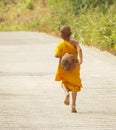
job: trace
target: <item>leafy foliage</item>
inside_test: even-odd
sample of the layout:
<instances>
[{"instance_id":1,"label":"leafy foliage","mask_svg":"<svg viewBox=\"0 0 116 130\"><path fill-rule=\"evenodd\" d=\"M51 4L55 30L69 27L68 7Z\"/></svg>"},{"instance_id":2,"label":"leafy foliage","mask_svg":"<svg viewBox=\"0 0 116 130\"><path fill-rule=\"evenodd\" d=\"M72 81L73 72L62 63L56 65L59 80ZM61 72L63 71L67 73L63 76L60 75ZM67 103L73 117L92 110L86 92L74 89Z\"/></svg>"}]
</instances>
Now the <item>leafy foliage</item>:
<instances>
[{"instance_id":1,"label":"leafy foliage","mask_svg":"<svg viewBox=\"0 0 116 130\"><path fill-rule=\"evenodd\" d=\"M1 1L0 2L1 7L0 10L0 30L3 31L11 31L20 30L33 31L35 30L42 31L50 33L54 33L57 35L59 32L59 28L63 25L70 25L72 29L73 35L71 36L78 39L80 43L92 46L95 46L103 50L107 50L113 53L114 54L116 54L116 4L116 0L22 0L3 0Z\"/></svg>"},{"instance_id":2,"label":"leafy foliage","mask_svg":"<svg viewBox=\"0 0 116 130\"><path fill-rule=\"evenodd\" d=\"M81 13L82 9L84 11L86 11L91 8L93 9L97 7L99 7L100 11L102 11L104 14L106 12L109 7L109 6L113 4L115 0L70 0L70 1L72 4L74 13L77 14Z\"/></svg>"},{"instance_id":3,"label":"leafy foliage","mask_svg":"<svg viewBox=\"0 0 116 130\"><path fill-rule=\"evenodd\" d=\"M54 0L49 0L50 2L49 4L54 21L53 23L57 29L61 27L61 26L65 24L69 24L73 30L73 37L78 38L81 43L89 45L98 47L102 49L103 50L107 50L112 51L115 53L116 53L114 47L115 49L116 43L116 15L115 17L116 9L116 5L115 0L100 0L102 1L96 0L69 0L65 1L65 0L55 2ZM64 7L65 5L65 9Z\"/></svg>"}]
</instances>

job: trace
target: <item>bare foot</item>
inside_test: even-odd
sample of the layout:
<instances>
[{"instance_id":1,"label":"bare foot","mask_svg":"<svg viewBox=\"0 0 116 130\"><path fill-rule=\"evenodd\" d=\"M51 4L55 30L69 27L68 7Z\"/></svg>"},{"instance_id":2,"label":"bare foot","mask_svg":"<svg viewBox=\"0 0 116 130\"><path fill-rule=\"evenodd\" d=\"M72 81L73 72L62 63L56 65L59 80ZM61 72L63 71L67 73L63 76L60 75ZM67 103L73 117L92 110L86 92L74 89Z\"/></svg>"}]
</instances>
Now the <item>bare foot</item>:
<instances>
[{"instance_id":1,"label":"bare foot","mask_svg":"<svg viewBox=\"0 0 116 130\"><path fill-rule=\"evenodd\" d=\"M64 103L65 105L69 105L70 103L69 99L70 101L70 95L68 93L65 98Z\"/></svg>"},{"instance_id":2,"label":"bare foot","mask_svg":"<svg viewBox=\"0 0 116 130\"><path fill-rule=\"evenodd\" d=\"M76 106L72 106L72 108L71 112L73 113L77 113L77 111L75 107Z\"/></svg>"}]
</instances>

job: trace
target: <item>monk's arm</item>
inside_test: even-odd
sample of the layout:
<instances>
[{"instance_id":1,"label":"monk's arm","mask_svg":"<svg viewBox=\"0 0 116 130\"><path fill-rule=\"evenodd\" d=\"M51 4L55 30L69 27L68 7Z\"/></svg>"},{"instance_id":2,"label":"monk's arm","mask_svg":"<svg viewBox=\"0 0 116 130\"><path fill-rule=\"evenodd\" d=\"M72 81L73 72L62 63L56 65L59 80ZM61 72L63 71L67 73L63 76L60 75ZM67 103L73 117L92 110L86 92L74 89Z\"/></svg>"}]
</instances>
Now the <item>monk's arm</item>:
<instances>
[{"instance_id":1,"label":"monk's arm","mask_svg":"<svg viewBox=\"0 0 116 130\"><path fill-rule=\"evenodd\" d=\"M60 58L60 56L56 54L55 55L56 58Z\"/></svg>"},{"instance_id":2,"label":"monk's arm","mask_svg":"<svg viewBox=\"0 0 116 130\"><path fill-rule=\"evenodd\" d=\"M79 64L82 64L83 60L83 55L81 47L80 48L79 44L76 44L77 50L78 52Z\"/></svg>"}]
</instances>

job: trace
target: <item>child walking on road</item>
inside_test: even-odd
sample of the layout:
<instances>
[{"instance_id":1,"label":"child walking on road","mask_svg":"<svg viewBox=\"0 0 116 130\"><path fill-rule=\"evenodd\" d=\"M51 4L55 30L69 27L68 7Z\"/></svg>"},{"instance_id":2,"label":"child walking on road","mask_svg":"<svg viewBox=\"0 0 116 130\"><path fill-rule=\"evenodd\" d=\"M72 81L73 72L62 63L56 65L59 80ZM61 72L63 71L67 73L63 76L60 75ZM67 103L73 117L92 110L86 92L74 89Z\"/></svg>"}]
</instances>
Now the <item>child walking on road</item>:
<instances>
[{"instance_id":1,"label":"child walking on road","mask_svg":"<svg viewBox=\"0 0 116 130\"><path fill-rule=\"evenodd\" d=\"M71 34L71 30L69 26L64 26L62 27L61 27L60 31L60 35L62 39L62 40L57 46L55 50L55 57L58 58L59 58L59 62L58 67L56 72L55 81L61 81L61 83L66 95L64 102L65 105L69 105L70 103L70 92L72 96L72 98L71 112L77 112L76 108L76 104L77 92L81 91L82 85L80 77L80 65L81 65L83 60L82 51L81 47L80 47L78 42L74 40L70 39ZM66 53L74 54L78 59L78 63L76 63L76 67L75 69L71 71L67 71L63 69L60 63L60 62L62 58L62 56Z\"/></svg>"}]
</instances>

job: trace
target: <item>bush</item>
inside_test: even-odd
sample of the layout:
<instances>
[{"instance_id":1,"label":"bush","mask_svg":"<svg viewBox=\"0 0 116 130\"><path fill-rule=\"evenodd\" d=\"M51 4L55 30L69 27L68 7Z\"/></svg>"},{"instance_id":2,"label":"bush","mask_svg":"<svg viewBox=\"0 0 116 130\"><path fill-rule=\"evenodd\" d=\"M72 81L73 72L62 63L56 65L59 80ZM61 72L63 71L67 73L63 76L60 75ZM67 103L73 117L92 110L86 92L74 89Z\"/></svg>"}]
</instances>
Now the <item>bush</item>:
<instances>
[{"instance_id":1,"label":"bush","mask_svg":"<svg viewBox=\"0 0 116 130\"><path fill-rule=\"evenodd\" d=\"M43 31L48 33L52 33L52 32L57 35L59 31L59 28L63 25L70 25L72 29L73 35L71 36L78 39L80 43L92 46L95 46L103 50L107 50L116 53L116 4L115 0L62 0L49 0L47 5L47 0L23 0L25 1L19 0L3 0L5 1L0 1L0 5L2 5L0 9L0 30L3 31L3 30L8 31L20 30L24 30L28 31L33 30ZM34 16L30 18L31 14L32 15ZM42 6L44 2L45 6Z\"/></svg>"},{"instance_id":2,"label":"bush","mask_svg":"<svg viewBox=\"0 0 116 130\"><path fill-rule=\"evenodd\" d=\"M24 0L24 8L32 10L33 8L34 10L34 6L32 0Z\"/></svg>"},{"instance_id":3,"label":"bush","mask_svg":"<svg viewBox=\"0 0 116 130\"><path fill-rule=\"evenodd\" d=\"M67 24L69 24L73 30L73 36L74 38L78 38L81 43L88 45L95 46L103 50L108 50L108 51L112 50L114 53L116 46L116 17L115 15L116 11L116 7L115 9L116 4L114 0L100 0L102 1L96 0L70 0L64 1L66 0L58 1L60 0L53 1L55 0L49 0L49 5L53 21L54 21L53 24L55 27L55 29L59 29L62 25ZM64 7L65 5L65 9Z\"/></svg>"}]
</instances>

